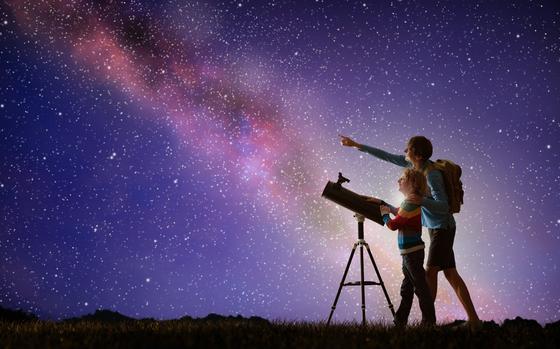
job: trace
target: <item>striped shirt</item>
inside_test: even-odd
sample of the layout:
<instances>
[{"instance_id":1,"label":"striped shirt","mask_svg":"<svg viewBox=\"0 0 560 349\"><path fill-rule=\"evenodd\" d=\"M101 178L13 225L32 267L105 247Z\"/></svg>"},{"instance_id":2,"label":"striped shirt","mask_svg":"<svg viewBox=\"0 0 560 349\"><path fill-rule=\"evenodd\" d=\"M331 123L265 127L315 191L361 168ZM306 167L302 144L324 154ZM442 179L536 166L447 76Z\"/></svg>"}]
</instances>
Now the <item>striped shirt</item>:
<instances>
[{"instance_id":1,"label":"striped shirt","mask_svg":"<svg viewBox=\"0 0 560 349\"><path fill-rule=\"evenodd\" d=\"M421 207L404 200L401 204L395 218L391 219L388 214L383 215L383 219L389 229L394 231L398 229L398 245L401 255L407 254L424 248L424 243L421 237L422 232L421 213Z\"/></svg>"}]
</instances>

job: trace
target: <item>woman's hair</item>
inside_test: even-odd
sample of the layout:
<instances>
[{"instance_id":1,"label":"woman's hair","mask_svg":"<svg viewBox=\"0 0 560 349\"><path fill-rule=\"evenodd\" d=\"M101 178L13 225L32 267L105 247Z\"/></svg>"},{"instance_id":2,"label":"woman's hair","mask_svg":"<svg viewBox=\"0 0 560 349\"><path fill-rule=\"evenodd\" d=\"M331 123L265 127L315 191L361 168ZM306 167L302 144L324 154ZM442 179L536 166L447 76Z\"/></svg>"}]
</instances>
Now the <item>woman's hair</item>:
<instances>
[{"instance_id":1,"label":"woman's hair","mask_svg":"<svg viewBox=\"0 0 560 349\"><path fill-rule=\"evenodd\" d=\"M428 186L426 177L421 171L411 168L406 168L403 173L403 178L409 183L411 187L413 192L419 195L423 196L428 194Z\"/></svg>"},{"instance_id":2,"label":"woman's hair","mask_svg":"<svg viewBox=\"0 0 560 349\"><path fill-rule=\"evenodd\" d=\"M407 144L407 147L412 150L414 154L423 158L423 160L427 160L432 156L433 150L432 144L429 139L423 136L415 136L410 138Z\"/></svg>"}]
</instances>

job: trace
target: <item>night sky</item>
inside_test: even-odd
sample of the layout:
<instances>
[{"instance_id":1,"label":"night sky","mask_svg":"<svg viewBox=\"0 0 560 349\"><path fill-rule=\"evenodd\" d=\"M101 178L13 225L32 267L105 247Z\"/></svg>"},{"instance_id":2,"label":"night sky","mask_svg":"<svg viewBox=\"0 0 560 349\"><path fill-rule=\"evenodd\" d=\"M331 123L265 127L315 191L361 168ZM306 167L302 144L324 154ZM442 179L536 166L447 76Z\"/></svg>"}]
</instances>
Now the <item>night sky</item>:
<instances>
[{"instance_id":1,"label":"night sky","mask_svg":"<svg viewBox=\"0 0 560 349\"><path fill-rule=\"evenodd\" d=\"M32 312L45 319L59 319L109 309L134 317L177 318L186 315L198 317L213 313L264 317L269 319L326 321L358 228L351 212L321 197L323 186L341 172L352 181L344 187L397 204L403 199L396 186L402 169L339 143L338 133L400 155L411 135L425 135L434 143L434 158L449 158L462 166L466 201L456 218L455 252L458 270L467 283L480 318L497 321L520 316L545 323L560 319L560 158L560 5L557 1L483 2L264 1L211 2L195 1L3 1L0 10L0 208L0 306ZM398 304L402 272L395 232L367 220L364 231L394 304ZM467 317L449 285L440 274L436 313L440 323ZM360 319L359 288L344 288L334 321ZM389 322L390 314L380 287L368 287L366 296L368 320ZM356 259L347 280L359 280L359 265ZM416 299L410 320L421 319ZM366 278L375 279L366 260Z\"/></svg>"}]
</instances>

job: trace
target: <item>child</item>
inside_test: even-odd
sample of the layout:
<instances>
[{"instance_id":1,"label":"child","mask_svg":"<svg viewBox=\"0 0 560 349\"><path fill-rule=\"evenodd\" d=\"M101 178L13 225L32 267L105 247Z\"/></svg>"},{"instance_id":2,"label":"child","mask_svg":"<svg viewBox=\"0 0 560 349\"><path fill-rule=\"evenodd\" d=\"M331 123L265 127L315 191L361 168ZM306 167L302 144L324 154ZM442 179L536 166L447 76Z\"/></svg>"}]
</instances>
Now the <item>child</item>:
<instances>
[{"instance_id":1,"label":"child","mask_svg":"<svg viewBox=\"0 0 560 349\"><path fill-rule=\"evenodd\" d=\"M421 206L410 203L407 199L409 195L415 194L424 196L428 188L426 179L423 173L411 168L406 168L402 176L398 179L399 191L404 194L405 198L398 209L384 205L379 206L384 221L389 229L398 231L398 244L402 258L402 269L404 277L401 287L401 301L394 320L395 324L400 327L404 326L408 323L408 318L412 305L414 293L418 298L422 315L422 325L435 325L436 322L434 304L426 280L425 271L423 267L424 255L424 243L421 238L422 231L421 218ZM397 214L395 218L391 219L389 213Z\"/></svg>"}]
</instances>

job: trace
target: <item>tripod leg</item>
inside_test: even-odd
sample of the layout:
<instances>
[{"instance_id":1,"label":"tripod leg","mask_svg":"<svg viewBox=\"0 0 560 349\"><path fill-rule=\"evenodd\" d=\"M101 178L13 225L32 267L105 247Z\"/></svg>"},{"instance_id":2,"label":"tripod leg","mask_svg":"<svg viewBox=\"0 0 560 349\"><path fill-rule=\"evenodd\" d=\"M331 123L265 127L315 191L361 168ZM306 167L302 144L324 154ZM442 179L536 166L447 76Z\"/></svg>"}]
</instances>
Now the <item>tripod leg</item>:
<instances>
[{"instance_id":1,"label":"tripod leg","mask_svg":"<svg viewBox=\"0 0 560 349\"><path fill-rule=\"evenodd\" d=\"M361 282L361 300L362 320L362 325L364 326L366 325L365 306L365 295L364 274L364 267L363 250L363 246L364 245L360 244L360 256Z\"/></svg>"},{"instance_id":2,"label":"tripod leg","mask_svg":"<svg viewBox=\"0 0 560 349\"><path fill-rule=\"evenodd\" d=\"M327 326L329 325L334 312L344 283L352 260L356 249L357 243L355 243L353 247L348 261L341 281L338 289L332 308L331 306L331 311L327 322Z\"/></svg>"},{"instance_id":3,"label":"tripod leg","mask_svg":"<svg viewBox=\"0 0 560 349\"><path fill-rule=\"evenodd\" d=\"M388 294L378 269L371 251L368 244L366 243L365 245L373 265L380 284L381 286L387 301L388 305L389 308L394 318L395 314L394 308L391 302Z\"/></svg>"}]
</instances>

